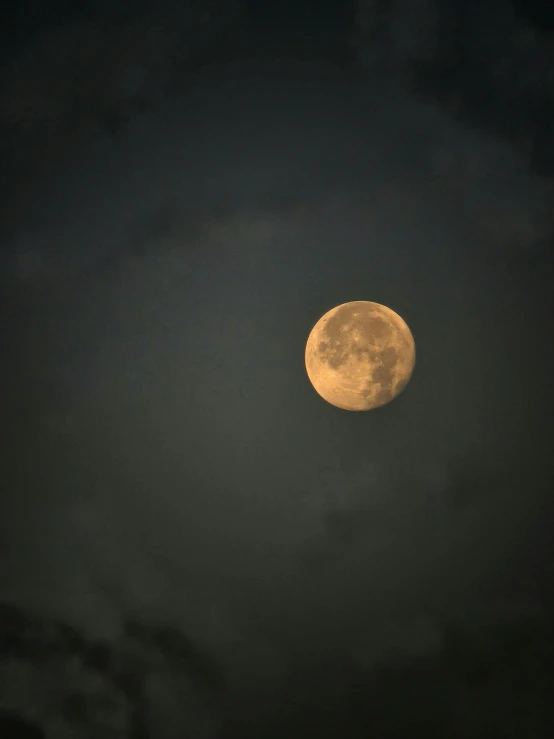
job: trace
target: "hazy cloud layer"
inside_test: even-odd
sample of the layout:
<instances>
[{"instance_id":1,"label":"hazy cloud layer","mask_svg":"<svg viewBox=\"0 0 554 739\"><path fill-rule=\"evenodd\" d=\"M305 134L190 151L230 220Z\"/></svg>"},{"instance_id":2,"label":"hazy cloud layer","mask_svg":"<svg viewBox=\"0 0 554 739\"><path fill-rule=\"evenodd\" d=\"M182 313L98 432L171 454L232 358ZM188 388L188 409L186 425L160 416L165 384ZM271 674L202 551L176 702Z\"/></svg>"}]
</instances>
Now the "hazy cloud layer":
<instances>
[{"instance_id":1,"label":"hazy cloud layer","mask_svg":"<svg viewBox=\"0 0 554 739\"><path fill-rule=\"evenodd\" d=\"M0 571L1 595L40 606L103 636L116 633L122 613L169 619L218 655L234 686L282 675L289 664L319 659L358 659L364 666L437 650L443 642L442 623L454 620L474 601L485 602L505 563L529 536L549 486L549 452L541 438L551 410L548 394L552 356L545 339L550 193L508 146L467 131L438 110L388 89L331 77L245 74L217 80L208 72L162 108L132 122L125 136L110 140L99 135L23 194L21 217L5 239L3 280L12 311L6 323L18 341L7 345L8 489L3 502L7 556ZM308 384L303 365L304 342L312 325L327 308L350 299L377 300L400 312L414 333L419 357L412 383L396 402L371 414L344 414L323 403Z\"/></svg>"}]
</instances>

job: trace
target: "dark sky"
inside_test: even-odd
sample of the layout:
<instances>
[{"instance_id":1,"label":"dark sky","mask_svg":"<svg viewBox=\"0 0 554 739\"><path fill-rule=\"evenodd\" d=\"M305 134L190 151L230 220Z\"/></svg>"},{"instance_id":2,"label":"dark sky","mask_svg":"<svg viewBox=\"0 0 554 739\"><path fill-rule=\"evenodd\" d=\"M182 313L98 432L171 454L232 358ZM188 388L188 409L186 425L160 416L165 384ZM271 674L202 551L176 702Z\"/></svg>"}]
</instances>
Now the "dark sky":
<instances>
[{"instance_id":1,"label":"dark sky","mask_svg":"<svg viewBox=\"0 0 554 739\"><path fill-rule=\"evenodd\" d=\"M541 29L551 32L554 30L554 10L551 3L541 0L513 0L514 6L516 10L522 17L527 19Z\"/></svg>"},{"instance_id":2,"label":"dark sky","mask_svg":"<svg viewBox=\"0 0 554 739\"><path fill-rule=\"evenodd\" d=\"M116 637L122 614L174 622L217 655L240 692L268 676L275 680L291 666L343 660L364 666L441 649L442 625L537 611L551 596L551 466L552 370L551 316L552 254L545 246L551 194L548 183L531 175L523 158L511 146L452 120L438 107L374 82L318 71L262 71L254 64L235 71L206 70L191 77L179 92L132 120L120 136L97 133L71 149L71 156L53 156L17 193L18 218L3 240L4 319L4 488L1 501L0 599L47 611L96 636ZM417 363L412 382L396 401L371 413L347 413L325 404L309 385L304 368L304 344L314 322L331 307L353 299L383 302L404 317L416 339Z\"/></svg>"}]
</instances>

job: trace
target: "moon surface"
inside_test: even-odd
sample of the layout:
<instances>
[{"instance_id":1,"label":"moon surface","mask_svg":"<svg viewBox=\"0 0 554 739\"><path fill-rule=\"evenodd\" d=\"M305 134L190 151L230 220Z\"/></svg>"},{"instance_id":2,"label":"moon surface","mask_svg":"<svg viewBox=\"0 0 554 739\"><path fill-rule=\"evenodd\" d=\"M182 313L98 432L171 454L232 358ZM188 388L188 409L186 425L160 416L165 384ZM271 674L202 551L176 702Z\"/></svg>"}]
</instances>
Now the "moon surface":
<instances>
[{"instance_id":1,"label":"moon surface","mask_svg":"<svg viewBox=\"0 0 554 739\"><path fill-rule=\"evenodd\" d=\"M329 403L341 409L353 411L370 410L387 404L403 391L411 378L415 363L415 342L409 327L399 315L386 306L368 301L354 301L337 306L323 315L314 326L307 341L305 353L305 363L308 376L317 393Z\"/></svg>"}]
</instances>

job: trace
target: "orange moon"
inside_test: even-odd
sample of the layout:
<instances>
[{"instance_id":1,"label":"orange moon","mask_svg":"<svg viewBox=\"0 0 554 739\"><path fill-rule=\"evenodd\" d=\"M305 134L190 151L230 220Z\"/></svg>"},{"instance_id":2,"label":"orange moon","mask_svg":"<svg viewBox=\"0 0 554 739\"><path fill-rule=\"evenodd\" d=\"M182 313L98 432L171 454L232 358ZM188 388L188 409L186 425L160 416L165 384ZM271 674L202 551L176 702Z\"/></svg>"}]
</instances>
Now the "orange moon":
<instances>
[{"instance_id":1,"label":"orange moon","mask_svg":"<svg viewBox=\"0 0 554 739\"><path fill-rule=\"evenodd\" d=\"M354 301L337 306L323 315L314 326L307 341L305 352L305 363L308 376L317 393L330 404L342 409L352 411L366 411L382 406L390 402L404 390L410 380L415 364L415 342L409 327L399 315L384 305L367 301Z\"/></svg>"}]
</instances>

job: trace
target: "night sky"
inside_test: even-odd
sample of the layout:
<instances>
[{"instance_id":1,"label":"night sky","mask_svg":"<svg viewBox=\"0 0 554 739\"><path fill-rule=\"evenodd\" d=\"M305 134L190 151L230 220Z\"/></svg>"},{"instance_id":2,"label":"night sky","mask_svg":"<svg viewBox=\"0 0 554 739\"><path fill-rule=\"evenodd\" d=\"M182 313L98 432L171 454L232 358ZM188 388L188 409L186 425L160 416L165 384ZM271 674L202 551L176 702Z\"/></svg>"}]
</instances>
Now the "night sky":
<instances>
[{"instance_id":1,"label":"night sky","mask_svg":"<svg viewBox=\"0 0 554 739\"><path fill-rule=\"evenodd\" d=\"M0 516L0 601L65 622L90 638L118 642L123 618L174 625L218 663L228 685L226 729L195 737L239 736L309 736L292 706L324 736L367 736L343 706L344 674L361 674L366 704L387 689L364 682L377 666L443 659L449 629L491 628L493 634L518 621L554 624L552 465L552 180L532 173L524 153L495 134L454 119L436 102L407 92L387 79L324 65L322 46L310 37L343 38L355 14L311 1L305 8L251 6L244 46L260 54L266 39L295 38L285 49L316 49L318 64L274 64L235 52L233 64L211 63L209 53L165 95L118 118L116 127L92 124L94 103L71 130L59 126L43 147L29 133L12 134L5 148L1 242L2 484ZM315 321L330 308L353 299L385 304L403 316L416 339L417 363L410 385L393 403L367 413L347 413L325 403L313 390L304 371L304 344ZM10 59L32 48L46 28L103 17L103 6L25 3L11 10ZM321 705L330 702L345 724L321 719ZM120 4L119 14L137 18L139 11ZM263 703L259 693L281 696Z\"/></svg>"}]
</instances>

